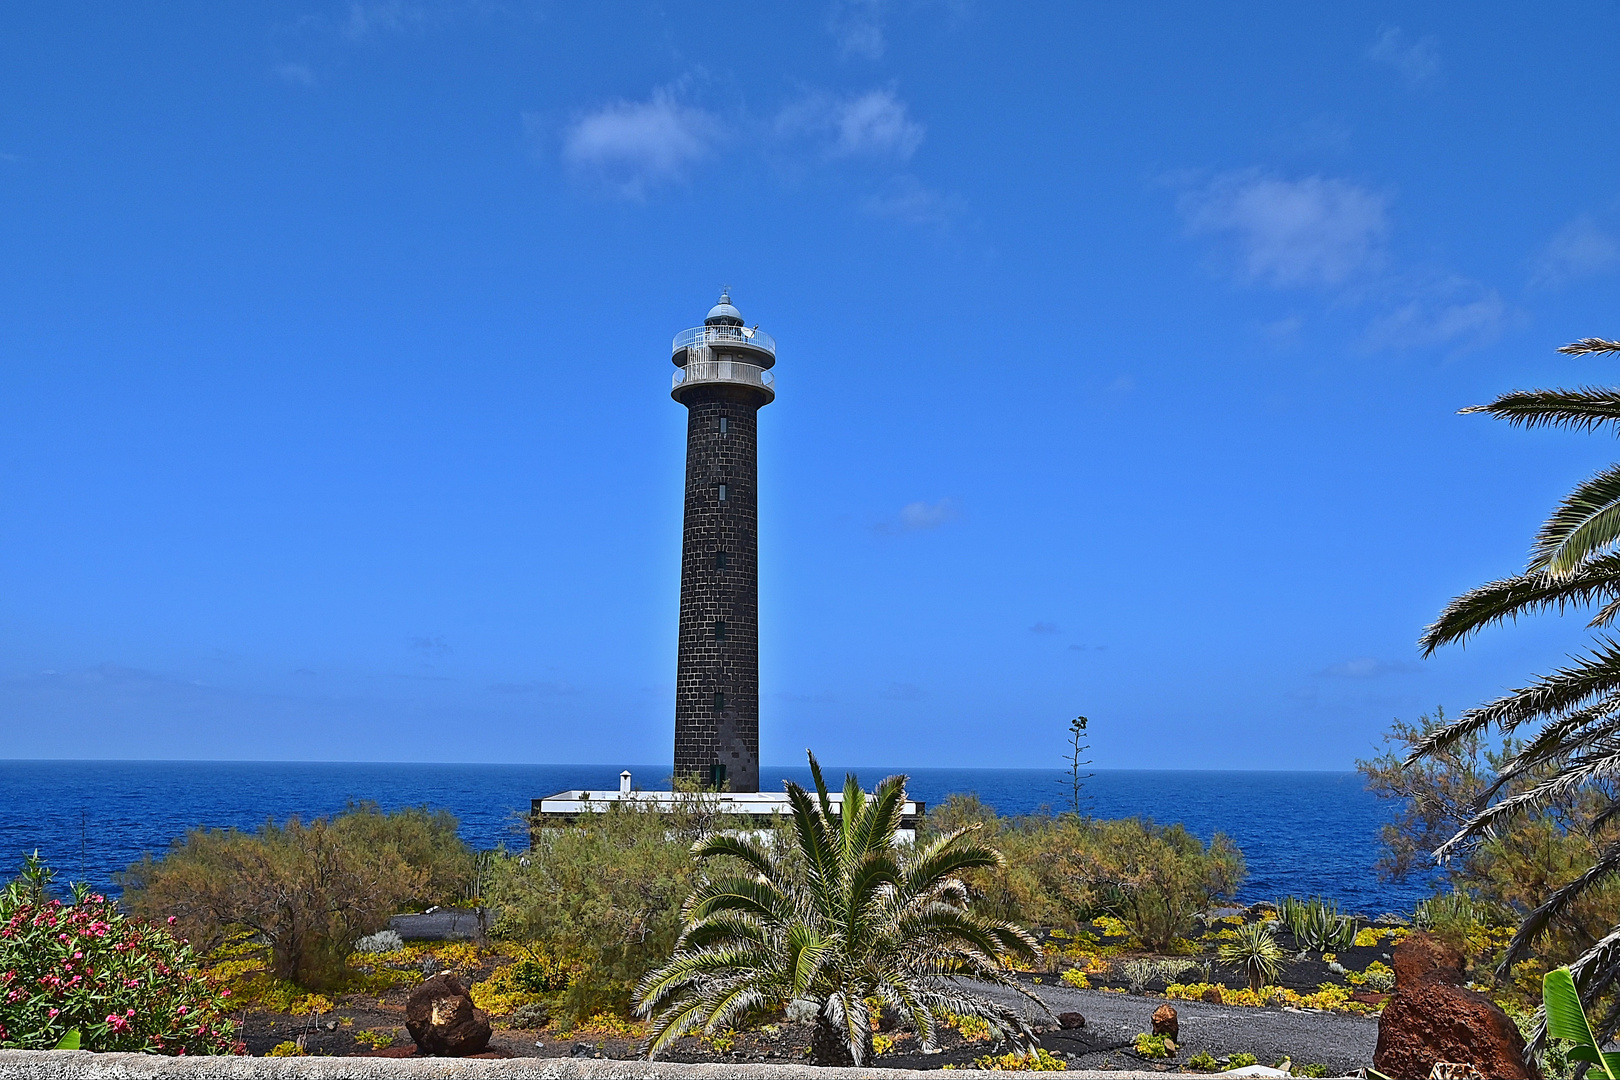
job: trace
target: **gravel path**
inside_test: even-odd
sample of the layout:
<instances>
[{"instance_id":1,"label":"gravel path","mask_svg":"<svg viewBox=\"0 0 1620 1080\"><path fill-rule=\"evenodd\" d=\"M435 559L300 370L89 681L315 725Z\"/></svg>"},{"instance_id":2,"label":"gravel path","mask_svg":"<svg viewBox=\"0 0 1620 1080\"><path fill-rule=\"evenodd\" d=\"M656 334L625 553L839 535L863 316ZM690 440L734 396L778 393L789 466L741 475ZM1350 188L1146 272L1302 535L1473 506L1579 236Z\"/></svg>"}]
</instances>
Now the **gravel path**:
<instances>
[{"instance_id":1,"label":"gravel path","mask_svg":"<svg viewBox=\"0 0 1620 1080\"><path fill-rule=\"evenodd\" d=\"M1248 1052L1266 1066L1288 1055L1295 1064L1321 1063L1329 1066L1330 1075L1348 1075L1371 1062L1377 1039L1377 1019L1361 1016L1265 1008L1223 1006L1180 1000L1172 1002L1179 1016L1181 1059L1205 1051L1216 1057L1235 1052ZM1053 1031L1042 1037L1042 1044L1053 1053L1063 1051L1081 1058L1073 1063L1080 1068L1142 1068L1142 1060L1122 1052L1140 1032L1151 1031L1151 1014L1165 999L1043 985L1030 987L1054 1013L1073 1011L1086 1016L1086 1028L1073 1031ZM1006 990L979 985L976 989L998 1000L1021 1007L1035 1019L1039 1014L1028 1001ZM1053 1021L1040 1015L1039 1020L1049 1025Z\"/></svg>"}]
</instances>

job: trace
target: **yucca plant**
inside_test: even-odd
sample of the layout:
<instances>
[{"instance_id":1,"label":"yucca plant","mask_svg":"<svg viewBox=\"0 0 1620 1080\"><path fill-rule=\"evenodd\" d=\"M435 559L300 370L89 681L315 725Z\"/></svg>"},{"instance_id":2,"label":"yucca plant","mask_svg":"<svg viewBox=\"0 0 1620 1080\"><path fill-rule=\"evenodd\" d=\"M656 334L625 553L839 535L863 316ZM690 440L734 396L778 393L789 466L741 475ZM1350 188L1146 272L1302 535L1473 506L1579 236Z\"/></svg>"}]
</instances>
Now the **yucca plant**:
<instances>
[{"instance_id":1,"label":"yucca plant","mask_svg":"<svg viewBox=\"0 0 1620 1080\"><path fill-rule=\"evenodd\" d=\"M775 1009L814 1010L813 1062L823 1065L860 1065L872 1057L872 999L910 1019L927 1049L935 1046L936 1024L948 1014L982 1018L998 1042L1014 1041L1024 1053L1034 1048L1034 1033L1021 1013L972 992L962 980L974 980L1012 989L1045 1008L1011 976L1007 962L1036 959L1040 949L1027 930L973 912L960 872L1002 865L1001 854L976 839L977 826L956 830L920 847L895 843L906 793L904 776L886 778L868 798L852 774L847 778L841 808L835 807L813 754L808 757L816 790L813 796L794 783L785 785L793 815L786 847L770 847L747 835L720 834L697 841L692 851L698 860L728 859L744 865L746 873L724 875L697 888L683 907L684 928L671 961L640 983L637 1013L652 1020L644 1050L651 1058L694 1029L714 1035Z\"/></svg>"},{"instance_id":2,"label":"yucca plant","mask_svg":"<svg viewBox=\"0 0 1620 1080\"><path fill-rule=\"evenodd\" d=\"M1218 957L1221 962L1240 965L1248 978L1251 990L1257 994L1266 983L1275 978L1280 969L1283 953L1268 922L1252 922L1236 929L1237 938L1222 944L1218 951Z\"/></svg>"},{"instance_id":3,"label":"yucca plant","mask_svg":"<svg viewBox=\"0 0 1620 1080\"><path fill-rule=\"evenodd\" d=\"M1620 776L1620 640L1601 634L1587 654L1513 692L1470 710L1419 740L1407 762L1436 755L1493 727L1507 736L1539 724L1503 763L1459 831L1434 853L1438 859L1477 847L1521 815L1543 811L1583 791L1595 792L1604 805L1589 824L1597 830L1620 814L1611 786ZM1617 462L1578 485L1551 514L1534 540L1526 572L1483 585L1453 600L1419 640L1426 656L1447 644L1463 642L1486 627L1536 613L1596 608L1587 626L1608 629L1620 614L1620 466ZM1562 427L1580 431L1620 427L1620 388L1584 388L1517 391L1463 411L1485 413L1523 427ZM1590 867L1554 892L1524 918L1499 963L1503 972L1522 961L1554 922L1620 873L1620 840L1596 833L1600 848ZM1616 925L1569 966L1573 982L1587 1003L1609 995L1620 983L1620 925ZM1620 342L1589 337L1558 350L1569 355L1620 355ZM1598 1025L1598 1036L1607 1039L1620 1027L1620 1006L1610 1008Z\"/></svg>"}]
</instances>

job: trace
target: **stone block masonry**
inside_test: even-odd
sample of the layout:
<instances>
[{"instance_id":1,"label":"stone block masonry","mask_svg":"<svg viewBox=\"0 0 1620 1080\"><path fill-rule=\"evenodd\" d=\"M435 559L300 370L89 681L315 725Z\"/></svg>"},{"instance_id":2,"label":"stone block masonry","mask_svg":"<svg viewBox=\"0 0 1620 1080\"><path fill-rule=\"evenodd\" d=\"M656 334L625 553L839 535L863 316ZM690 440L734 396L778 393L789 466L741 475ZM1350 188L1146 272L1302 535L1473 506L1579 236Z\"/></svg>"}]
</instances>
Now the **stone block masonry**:
<instances>
[{"instance_id":1,"label":"stone block masonry","mask_svg":"<svg viewBox=\"0 0 1620 1080\"><path fill-rule=\"evenodd\" d=\"M674 771L678 776L740 792L756 792L759 785L759 746L757 412L762 399L743 387L720 384L690 388L681 399L689 409L677 663Z\"/></svg>"}]
</instances>

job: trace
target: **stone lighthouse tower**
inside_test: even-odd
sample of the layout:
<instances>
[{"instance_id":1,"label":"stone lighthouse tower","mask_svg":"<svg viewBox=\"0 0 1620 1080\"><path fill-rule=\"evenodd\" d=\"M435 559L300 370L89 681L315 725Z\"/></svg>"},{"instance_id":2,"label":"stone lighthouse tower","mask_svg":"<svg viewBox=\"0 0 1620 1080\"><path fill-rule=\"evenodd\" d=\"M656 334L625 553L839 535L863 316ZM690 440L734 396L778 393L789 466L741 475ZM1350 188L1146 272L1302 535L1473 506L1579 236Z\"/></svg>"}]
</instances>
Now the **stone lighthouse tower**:
<instances>
[{"instance_id":1,"label":"stone lighthouse tower","mask_svg":"<svg viewBox=\"0 0 1620 1080\"><path fill-rule=\"evenodd\" d=\"M688 425L676 691L674 775L737 792L759 791L759 717L757 511L757 411L774 399L775 343L769 335L748 327L725 291L700 326L680 333L673 341L673 398L688 408Z\"/></svg>"}]
</instances>

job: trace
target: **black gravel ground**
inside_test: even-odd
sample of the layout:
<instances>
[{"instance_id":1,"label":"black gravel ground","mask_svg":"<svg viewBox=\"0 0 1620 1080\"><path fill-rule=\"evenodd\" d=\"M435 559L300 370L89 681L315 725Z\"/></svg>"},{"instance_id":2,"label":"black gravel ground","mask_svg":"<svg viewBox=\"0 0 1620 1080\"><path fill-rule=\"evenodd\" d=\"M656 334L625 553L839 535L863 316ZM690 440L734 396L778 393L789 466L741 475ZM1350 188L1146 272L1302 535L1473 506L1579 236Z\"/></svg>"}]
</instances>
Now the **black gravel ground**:
<instances>
[{"instance_id":1,"label":"black gravel ground","mask_svg":"<svg viewBox=\"0 0 1620 1080\"><path fill-rule=\"evenodd\" d=\"M1251 1053L1265 1066L1287 1056L1297 1065L1319 1063L1329 1066L1329 1075L1348 1075L1370 1063L1377 1042L1377 1018L1286 1009L1221 1006L1201 1002L1173 1001L1179 1017L1181 1050L1177 1062L1204 1051L1215 1057L1237 1052ZM1114 1068L1141 1069L1148 1064L1128 1051L1138 1033L1151 1031L1151 1014L1165 999L1048 986L1030 987L1054 1013L1074 1011L1087 1017L1084 1030L1048 1032L1041 1041L1050 1052L1067 1054L1070 1068ZM1055 1024L1024 999L1003 989L979 985L975 988L989 996L1025 1009L1034 1023Z\"/></svg>"}]
</instances>

